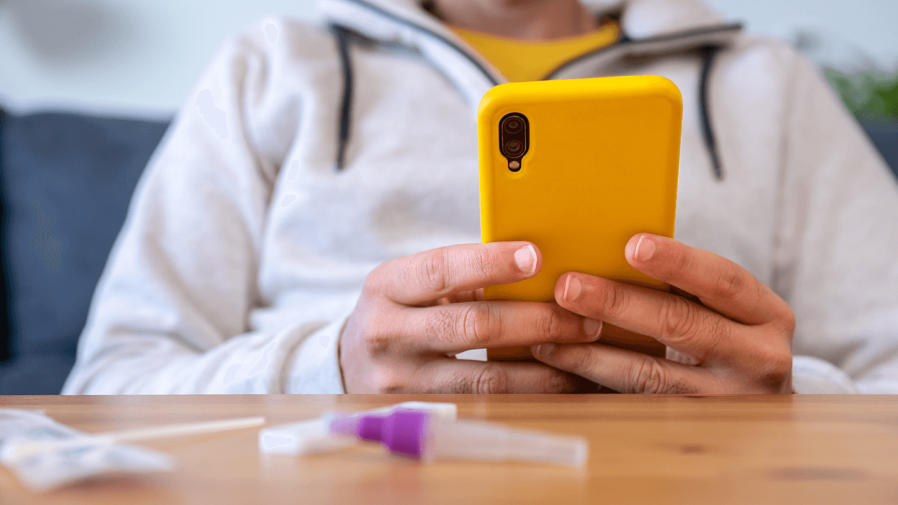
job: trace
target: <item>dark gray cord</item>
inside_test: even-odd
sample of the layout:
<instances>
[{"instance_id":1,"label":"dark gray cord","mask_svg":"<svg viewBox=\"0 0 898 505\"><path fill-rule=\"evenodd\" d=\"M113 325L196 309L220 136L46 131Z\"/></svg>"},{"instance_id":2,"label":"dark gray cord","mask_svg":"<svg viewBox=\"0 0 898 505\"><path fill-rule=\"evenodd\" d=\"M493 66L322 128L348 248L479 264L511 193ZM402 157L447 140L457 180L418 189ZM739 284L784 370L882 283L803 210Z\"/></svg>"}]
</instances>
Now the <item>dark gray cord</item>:
<instances>
[{"instance_id":1,"label":"dark gray cord","mask_svg":"<svg viewBox=\"0 0 898 505\"><path fill-rule=\"evenodd\" d=\"M349 52L349 38L351 34L343 27L331 25L331 30L335 36L341 61L341 69L343 77L343 89L340 112L338 135L338 144L335 167L338 172L344 169L346 152L349 139L354 82L353 70Z\"/></svg>"},{"instance_id":2,"label":"dark gray cord","mask_svg":"<svg viewBox=\"0 0 898 505\"><path fill-rule=\"evenodd\" d=\"M710 77L714 61L720 49L718 46L710 46L702 49L701 53L702 63L701 75L699 89L699 108L703 138L710 157L715 176L717 180L723 180L723 173L721 160L711 120L710 105Z\"/></svg>"},{"instance_id":3,"label":"dark gray cord","mask_svg":"<svg viewBox=\"0 0 898 505\"><path fill-rule=\"evenodd\" d=\"M354 80L348 44L351 32L345 28L335 25L330 26L336 37L341 60L344 84L339 127L339 142L336 166L338 170L342 170L345 164L345 152L348 144ZM702 67L699 94L699 108L702 132L711 161L716 179L723 180L722 164L711 122L709 106L709 79L714 60L721 47L709 46L702 50ZM665 41L696 35L730 31L738 31L742 29L741 22L718 27L692 30L681 33L636 40L631 40L624 32L617 44L581 56L565 63L550 74L547 79L551 78L565 68L581 60L622 45L640 45L646 43ZM419 30L444 42L471 61L494 85L498 84L488 71L474 58L446 38L362 0L349 0L390 19Z\"/></svg>"}]
</instances>

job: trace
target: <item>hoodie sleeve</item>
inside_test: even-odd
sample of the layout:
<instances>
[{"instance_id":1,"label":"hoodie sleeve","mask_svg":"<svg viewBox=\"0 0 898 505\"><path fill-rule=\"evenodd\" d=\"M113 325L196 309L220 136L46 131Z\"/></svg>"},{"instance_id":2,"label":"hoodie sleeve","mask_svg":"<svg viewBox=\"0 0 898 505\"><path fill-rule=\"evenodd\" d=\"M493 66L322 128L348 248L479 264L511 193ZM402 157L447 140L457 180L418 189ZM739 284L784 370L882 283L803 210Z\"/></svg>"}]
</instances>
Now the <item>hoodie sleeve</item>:
<instances>
[{"instance_id":1,"label":"hoodie sleeve","mask_svg":"<svg viewBox=\"0 0 898 505\"><path fill-rule=\"evenodd\" d=\"M63 390L67 394L276 393L343 393L337 354L337 341L346 317L298 321L272 332L250 332L249 316L253 308L263 303L256 285L265 221L278 167L267 149L278 140L268 138L269 146L260 146L250 133L258 111L265 108L271 73L262 27L225 45L202 77L144 173L131 204L127 218L96 291L88 319L79 344L77 362ZM293 132L276 131L270 135L292 139Z\"/></svg>"},{"instance_id":2,"label":"hoodie sleeve","mask_svg":"<svg viewBox=\"0 0 898 505\"><path fill-rule=\"evenodd\" d=\"M777 289L789 302L797 317L794 351L794 387L797 393L898 393L898 183L861 128L848 113L816 67L799 54L791 53L790 100L781 201L781 216L776 245Z\"/></svg>"}]
</instances>

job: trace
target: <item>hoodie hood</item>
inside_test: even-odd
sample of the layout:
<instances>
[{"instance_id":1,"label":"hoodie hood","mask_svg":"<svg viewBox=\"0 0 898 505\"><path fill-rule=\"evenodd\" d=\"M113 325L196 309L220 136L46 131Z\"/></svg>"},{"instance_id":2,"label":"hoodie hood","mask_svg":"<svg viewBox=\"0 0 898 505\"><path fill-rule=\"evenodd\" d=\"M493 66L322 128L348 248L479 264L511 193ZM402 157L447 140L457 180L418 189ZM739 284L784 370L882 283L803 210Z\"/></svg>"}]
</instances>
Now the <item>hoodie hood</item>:
<instances>
[{"instance_id":1,"label":"hoodie hood","mask_svg":"<svg viewBox=\"0 0 898 505\"><path fill-rule=\"evenodd\" d=\"M470 103L476 104L486 90L506 80L491 64L446 26L423 9L421 0L318 0L318 13L322 23L338 27L382 45L406 47L419 52L443 71L467 97ZM556 71L550 78L579 78L584 66L594 68L597 64L627 55L668 53L726 44L742 29L740 24L725 24L722 17L700 0L585 0L584 4L596 14L620 13L623 36L622 42L571 62Z\"/></svg>"},{"instance_id":2,"label":"hoodie hood","mask_svg":"<svg viewBox=\"0 0 898 505\"><path fill-rule=\"evenodd\" d=\"M615 11L621 12L621 26L624 33L632 40L638 40L722 26L725 20L721 15L701 0L631 0L615 1L587 0L582 3L596 13Z\"/></svg>"},{"instance_id":3,"label":"hoodie hood","mask_svg":"<svg viewBox=\"0 0 898 505\"><path fill-rule=\"evenodd\" d=\"M341 166L348 135L353 83L348 47L350 35L358 35L376 45L405 48L419 53L438 69L464 97L474 113L486 90L507 81L496 68L450 29L424 9L421 0L319 0L318 11L322 23L330 26L337 37L344 73L343 97L341 111L340 142L337 166ZM714 52L711 48L727 45L741 30L741 24L725 24L722 17L700 0L584 0L584 4L597 16L601 14L616 14L620 16L623 35L620 42L576 58L560 66L546 79L567 79L602 75L602 68L625 56L663 54L702 49L703 67L702 116L707 117L707 103L706 80ZM706 129L705 136L709 149L714 150L715 141L710 129ZM719 161L713 153L716 174L720 177Z\"/></svg>"},{"instance_id":4,"label":"hoodie hood","mask_svg":"<svg viewBox=\"0 0 898 505\"><path fill-rule=\"evenodd\" d=\"M638 40L721 26L725 23L722 16L701 0L583 0L584 5L596 14L619 12L621 16L621 28L629 39ZM351 18L357 15L359 9L377 12L396 21L403 21L450 39L456 38L450 30L422 8L422 0L318 0L318 10L326 22L347 27L384 42L407 43L412 40L400 30L389 30L380 23L354 23Z\"/></svg>"}]
</instances>

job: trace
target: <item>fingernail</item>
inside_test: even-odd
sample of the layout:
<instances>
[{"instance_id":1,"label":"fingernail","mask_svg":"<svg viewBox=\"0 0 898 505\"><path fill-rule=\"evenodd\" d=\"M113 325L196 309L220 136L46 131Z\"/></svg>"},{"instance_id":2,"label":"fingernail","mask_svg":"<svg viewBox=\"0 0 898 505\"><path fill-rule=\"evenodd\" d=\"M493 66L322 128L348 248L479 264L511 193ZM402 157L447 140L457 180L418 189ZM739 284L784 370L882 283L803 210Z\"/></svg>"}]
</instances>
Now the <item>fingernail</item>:
<instances>
[{"instance_id":1,"label":"fingernail","mask_svg":"<svg viewBox=\"0 0 898 505\"><path fill-rule=\"evenodd\" d=\"M547 344L542 344L535 347L534 353L539 356L546 356L551 353L555 350L556 346L557 345L549 343Z\"/></svg>"},{"instance_id":2,"label":"fingernail","mask_svg":"<svg viewBox=\"0 0 898 505\"><path fill-rule=\"evenodd\" d=\"M656 251L656 244L644 235L638 241L634 254L635 257L638 261L643 262L650 260Z\"/></svg>"},{"instance_id":3,"label":"fingernail","mask_svg":"<svg viewBox=\"0 0 898 505\"><path fill-rule=\"evenodd\" d=\"M515 262L522 272L529 275L534 273L537 262L537 256L535 250L531 244L516 251L514 255Z\"/></svg>"},{"instance_id":4,"label":"fingernail","mask_svg":"<svg viewBox=\"0 0 898 505\"><path fill-rule=\"evenodd\" d=\"M599 321L589 318L585 318L583 322L583 328L585 333L590 336L594 338L598 338L602 330L603 322Z\"/></svg>"},{"instance_id":5,"label":"fingernail","mask_svg":"<svg viewBox=\"0 0 898 505\"><path fill-rule=\"evenodd\" d=\"M572 274L567 277L563 297L564 300L570 302L575 301L579 296L582 290L582 285L580 281L575 277Z\"/></svg>"}]
</instances>

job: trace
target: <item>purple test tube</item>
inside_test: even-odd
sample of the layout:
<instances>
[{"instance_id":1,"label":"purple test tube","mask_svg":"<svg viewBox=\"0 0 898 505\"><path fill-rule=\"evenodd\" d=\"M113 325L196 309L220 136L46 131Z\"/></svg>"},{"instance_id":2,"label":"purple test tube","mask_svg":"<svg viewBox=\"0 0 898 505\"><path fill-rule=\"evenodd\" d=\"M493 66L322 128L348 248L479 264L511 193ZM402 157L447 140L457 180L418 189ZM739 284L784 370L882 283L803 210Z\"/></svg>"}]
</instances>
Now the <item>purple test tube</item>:
<instances>
[{"instance_id":1,"label":"purple test tube","mask_svg":"<svg viewBox=\"0 0 898 505\"><path fill-rule=\"evenodd\" d=\"M392 453L420 460L424 457L427 434L427 426L431 415L425 412L408 410L399 410L386 416L374 415L339 417L333 420L330 429L332 433L356 436L362 440L380 442Z\"/></svg>"},{"instance_id":2,"label":"purple test tube","mask_svg":"<svg viewBox=\"0 0 898 505\"><path fill-rule=\"evenodd\" d=\"M332 434L352 436L362 440L379 442L394 454L425 461L441 459L496 461L515 460L558 464L579 468L585 467L588 456L588 442L581 437L558 436L540 432L516 429L493 423L466 420L448 421L433 417L429 413L411 410L398 410L387 415L354 415L337 417L332 420L329 429Z\"/></svg>"}]
</instances>

